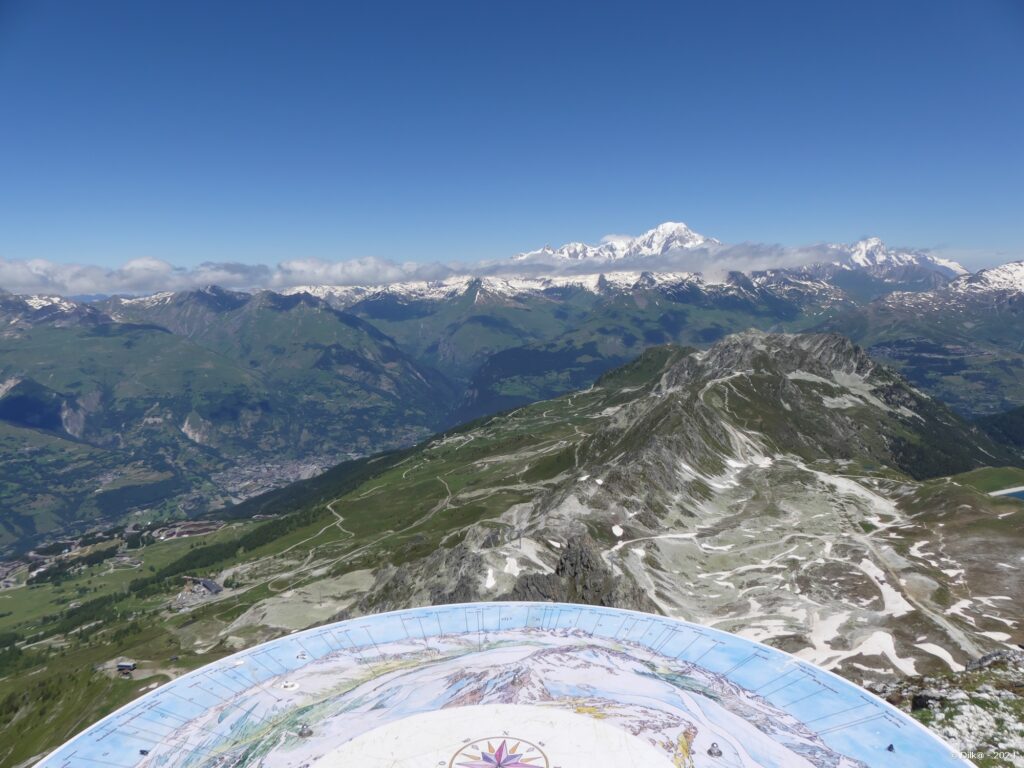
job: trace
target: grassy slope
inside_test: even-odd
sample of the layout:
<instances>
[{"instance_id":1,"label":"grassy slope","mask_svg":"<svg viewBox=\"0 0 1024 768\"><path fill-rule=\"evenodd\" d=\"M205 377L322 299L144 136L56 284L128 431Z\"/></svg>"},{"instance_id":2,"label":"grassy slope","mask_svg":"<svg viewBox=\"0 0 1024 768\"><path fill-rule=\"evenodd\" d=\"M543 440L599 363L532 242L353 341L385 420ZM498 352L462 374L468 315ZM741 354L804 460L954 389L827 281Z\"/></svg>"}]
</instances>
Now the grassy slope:
<instances>
[{"instance_id":1,"label":"grassy slope","mask_svg":"<svg viewBox=\"0 0 1024 768\"><path fill-rule=\"evenodd\" d=\"M1024 404L1024 356L1019 345L1024 328L1024 316L1019 313L982 308L965 311L951 311L941 302L928 309L894 307L882 302L876 302L823 321L813 329L842 333L866 348L873 357L900 370L910 381L962 413L989 414L1005 411Z\"/></svg>"},{"instance_id":2,"label":"grassy slope","mask_svg":"<svg viewBox=\"0 0 1024 768\"><path fill-rule=\"evenodd\" d=\"M0 546L79 522L111 517L111 509L145 505L156 514L179 513L180 494L200 490L207 507L225 498L211 483L210 476L236 460L278 462L291 458L373 451L419 438L441 425L451 394L440 374L418 369L380 333L359 319L301 302L291 310L247 306L240 316L228 316L191 340L149 325L110 324L75 328L37 326L0 338L0 379L28 377L58 398L81 404L86 431L81 442L59 431L29 430L0 420L0 454L7 466L0 484ZM179 429L186 419L204 429L204 446L197 446ZM120 492L108 498L93 495L105 489L110 474L119 474Z\"/></svg>"},{"instance_id":3,"label":"grassy slope","mask_svg":"<svg viewBox=\"0 0 1024 768\"><path fill-rule=\"evenodd\" d=\"M585 386L599 375L640 355L645 349L664 344L706 346L731 333L751 328L799 331L822 321L822 316L810 316L798 313L786 320L768 311L756 312L749 309L708 307L670 300L663 296L639 294L635 296L620 296L600 302L599 306L573 326L556 335L550 335L528 344L512 346L490 357L476 373L470 383L471 395L465 412L472 414L558 396L563 392Z\"/></svg>"},{"instance_id":4,"label":"grassy slope","mask_svg":"<svg viewBox=\"0 0 1024 768\"><path fill-rule=\"evenodd\" d=\"M983 468L955 476L954 480L986 493L989 493L1011 487L1024 486L1024 469L1017 467L998 467L994 468Z\"/></svg>"},{"instance_id":5,"label":"grassy slope","mask_svg":"<svg viewBox=\"0 0 1024 768\"><path fill-rule=\"evenodd\" d=\"M214 651L200 656L181 646L174 633L189 617L168 616L157 613L168 597L164 594L143 600L123 594L130 582L178 560L192 548L237 538L254 527L253 523L237 523L200 539L177 539L157 543L131 553L144 561L140 569L112 569L106 563L90 567L62 584L45 584L0 591L0 615L0 634L14 632L31 640L22 643L19 658L0 669L0 733L18 733L17 740L0 739L0 765L11 766L32 758L144 692L148 685L169 678L161 670L171 666L179 673L216 659L227 651ZM64 636L52 635L53 624L43 618L56 615L72 600L86 601L112 595L125 595L98 617L99 624L87 623ZM133 681L116 678L95 668L120 656L144 660ZM173 664L168 659L179 656Z\"/></svg>"}]
</instances>

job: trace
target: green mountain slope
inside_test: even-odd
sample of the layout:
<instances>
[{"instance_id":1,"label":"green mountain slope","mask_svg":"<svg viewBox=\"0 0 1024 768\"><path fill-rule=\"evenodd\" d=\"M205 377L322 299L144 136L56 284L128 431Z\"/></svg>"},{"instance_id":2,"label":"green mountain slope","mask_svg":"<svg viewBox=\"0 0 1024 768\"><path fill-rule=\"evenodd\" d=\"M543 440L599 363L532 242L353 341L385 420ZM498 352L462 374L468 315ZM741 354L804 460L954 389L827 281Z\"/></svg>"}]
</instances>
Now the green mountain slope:
<instances>
[{"instance_id":1,"label":"green mountain slope","mask_svg":"<svg viewBox=\"0 0 1024 768\"><path fill-rule=\"evenodd\" d=\"M14 322L0 334L0 423L11 429L34 429L61 471L62 483L51 484L40 469L10 449L3 486L4 521L0 526L0 544L15 543L75 523L85 524L140 511L144 516L193 514L321 470L353 455L412 442L442 426L453 393L443 376L412 361L374 327L305 297L247 296L243 303L221 291L175 296L175 313L160 317L181 334L155 323L114 322L107 316L90 323ZM137 492L106 496L110 485L138 485ZM97 464L84 458L88 447L105 458Z\"/></svg>"},{"instance_id":2,"label":"green mountain slope","mask_svg":"<svg viewBox=\"0 0 1024 768\"><path fill-rule=\"evenodd\" d=\"M469 284L464 292L431 299L410 301L389 293L357 302L351 309L399 340L424 362L450 370L463 389L453 420L462 420L551 397L589 385L597 376L636 357L645 349L665 343L708 345L730 333L751 328L800 330L846 304L843 297L823 283L799 280L778 272L764 272L750 277L733 272L723 284L706 284L690 275L612 275L586 287L566 285L541 291L504 292L479 280ZM416 339L439 339L418 347Z\"/></svg>"},{"instance_id":3,"label":"green mountain slope","mask_svg":"<svg viewBox=\"0 0 1024 768\"><path fill-rule=\"evenodd\" d=\"M978 426L996 441L1020 449L1024 449L1024 405L1008 412L982 417L977 420Z\"/></svg>"},{"instance_id":4,"label":"green mountain slope","mask_svg":"<svg viewBox=\"0 0 1024 768\"><path fill-rule=\"evenodd\" d=\"M1024 403L1019 292L989 289L971 276L932 291L893 294L864 306L813 275L777 270L707 282L688 274L622 273L574 278L519 280L479 278L361 290L330 302L307 294L239 293L215 288L82 305L55 298L2 296L3 336L0 365L0 419L15 428L36 429L121 454L123 468L146 466L171 495L126 506L122 513L191 514L318 472L346 458L409 443L453 423L548 398L589 385L595 378L655 345L670 343L707 347L731 332L752 329L800 331L816 328L852 335L875 357L900 369L914 385L970 415L1002 412ZM31 533L23 507L41 503L61 521L93 517L93 506L77 508L106 481L70 462L68 474L81 478L57 495L62 501L42 500L48 491L29 473L11 479L18 531Z\"/></svg>"},{"instance_id":5,"label":"green mountain slope","mask_svg":"<svg viewBox=\"0 0 1024 768\"><path fill-rule=\"evenodd\" d=\"M815 330L844 333L867 348L872 356L896 367L912 382L965 414L989 415L1024 405L1024 348L1020 345L1024 334L1024 292L996 288L978 290L973 277L963 279L946 288L919 294L895 294L859 307L851 307L817 326Z\"/></svg>"},{"instance_id":6,"label":"green mountain slope","mask_svg":"<svg viewBox=\"0 0 1024 768\"><path fill-rule=\"evenodd\" d=\"M489 291L478 281L470 281L465 289L440 298L424 298L383 291L351 306L347 311L362 318L396 340L401 347L423 363L445 371L455 380L466 380L495 353L552 337L583 321L600 300L594 293L580 289L568 289L544 296L531 295L502 295Z\"/></svg>"}]
</instances>

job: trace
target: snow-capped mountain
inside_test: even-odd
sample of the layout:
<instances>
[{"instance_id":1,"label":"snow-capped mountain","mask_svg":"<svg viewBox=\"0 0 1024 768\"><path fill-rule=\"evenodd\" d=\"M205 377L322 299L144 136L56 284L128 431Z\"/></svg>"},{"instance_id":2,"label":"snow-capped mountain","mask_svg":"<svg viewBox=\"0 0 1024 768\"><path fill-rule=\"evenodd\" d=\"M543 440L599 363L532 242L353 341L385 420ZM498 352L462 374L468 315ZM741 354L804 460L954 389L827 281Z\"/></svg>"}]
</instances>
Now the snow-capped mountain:
<instances>
[{"instance_id":1,"label":"snow-capped mountain","mask_svg":"<svg viewBox=\"0 0 1024 768\"><path fill-rule=\"evenodd\" d=\"M733 278L711 280L698 272L673 269L665 271L646 270L641 262L697 249L721 246L721 241L699 234L680 222L665 222L637 237L616 239L597 245L574 242L555 248L548 246L514 256L511 261L532 274L507 274L487 276L455 275L441 280L400 282L384 286L301 285L282 289L285 294L306 293L328 301L336 307L347 307L370 297L384 295L409 300L440 300L460 296L473 287L493 296L516 297L555 289L576 288L596 293L612 290L628 291L640 287L660 287L682 283L708 285L730 282ZM748 275L756 281L758 275L787 275L799 282L835 282L840 288L846 276L866 276L879 286L878 295L895 289L932 290L970 273L958 263L921 251L889 248L878 238L867 238L851 245L837 244L827 246L827 259L799 268L778 268ZM551 266L551 274L538 277L536 269ZM558 274L564 269L571 274Z\"/></svg>"},{"instance_id":2,"label":"snow-capped mountain","mask_svg":"<svg viewBox=\"0 0 1024 768\"><path fill-rule=\"evenodd\" d=\"M366 299L388 297L409 301L440 301L464 296L468 291L475 290L478 302L488 297L513 299L542 294L551 290L576 289L596 294L619 291L626 292L634 288L676 285L687 283L704 284L700 276L692 273L657 273L630 271L616 271L604 273L543 277L489 277L456 276L436 281L414 281L375 287L365 286L298 286L280 291L285 295L306 293L325 300L341 309Z\"/></svg>"},{"instance_id":3,"label":"snow-capped mountain","mask_svg":"<svg viewBox=\"0 0 1024 768\"><path fill-rule=\"evenodd\" d=\"M309 294L325 301L337 309L347 309L365 301L393 299L403 302L440 302L454 300L472 293L474 303L520 301L535 298L555 298L568 290L602 296L654 291L678 296L685 292L693 301L702 296L710 300L730 296L753 298L768 296L804 301L815 299L828 306L843 300L841 292L826 283L807 276L780 270L753 273L748 276L741 273L731 273L722 280L705 280L699 273L679 272L648 272L617 270L591 274L542 277L480 277L458 276L436 281L417 281L377 287L333 286L299 286L282 290L283 295Z\"/></svg>"},{"instance_id":4,"label":"snow-capped mountain","mask_svg":"<svg viewBox=\"0 0 1024 768\"><path fill-rule=\"evenodd\" d=\"M91 305L52 295L16 295L0 291L0 325L9 326L42 324L63 325L72 325L80 323L101 322L108 318Z\"/></svg>"},{"instance_id":5,"label":"snow-capped mountain","mask_svg":"<svg viewBox=\"0 0 1024 768\"><path fill-rule=\"evenodd\" d=\"M291 295L306 293L316 298L324 300L336 306L348 306L380 290L384 290L385 286L363 286L312 284L310 285L302 285L286 288L280 292L284 295Z\"/></svg>"},{"instance_id":6,"label":"snow-capped mountain","mask_svg":"<svg viewBox=\"0 0 1024 768\"><path fill-rule=\"evenodd\" d=\"M827 247L837 255L831 265L842 269L863 271L877 277L888 278L905 274L908 270L923 269L935 272L949 280L967 274L968 270L957 262L932 255L924 251L889 248L879 237L870 237L859 241L851 245L841 244L831 244Z\"/></svg>"},{"instance_id":7,"label":"snow-capped mountain","mask_svg":"<svg viewBox=\"0 0 1024 768\"><path fill-rule=\"evenodd\" d=\"M1018 261L964 275L935 290L910 292L898 291L885 296L881 301L887 312L896 314L912 312L919 316L948 316L965 312L989 314L1005 306L1019 306L1024 298L1024 261ZM998 319L989 316L1007 330L1013 327L1005 316ZM976 317L971 321L975 327L980 321L980 317Z\"/></svg>"},{"instance_id":8,"label":"snow-capped mountain","mask_svg":"<svg viewBox=\"0 0 1024 768\"><path fill-rule=\"evenodd\" d=\"M974 274L965 275L951 284L950 288L956 291L979 293L997 292L1002 293L1024 293L1024 261L1017 261L991 268L981 270Z\"/></svg>"},{"instance_id":9,"label":"snow-capped mountain","mask_svg":"<svg viewBox=\"0 0 1024 768\"><path fill-rule=\"evenodd\" d=\"M666 222L634 238L614 239L599 245L591 245L580 242L572 242L555 249L549 246L513 256L514 261L560 262L569 261L574 262L593 261L604 262L628 259L661 256L674 252L721 244L718 240L697 233L681 222Z\"/></svg>"}]
</instances>

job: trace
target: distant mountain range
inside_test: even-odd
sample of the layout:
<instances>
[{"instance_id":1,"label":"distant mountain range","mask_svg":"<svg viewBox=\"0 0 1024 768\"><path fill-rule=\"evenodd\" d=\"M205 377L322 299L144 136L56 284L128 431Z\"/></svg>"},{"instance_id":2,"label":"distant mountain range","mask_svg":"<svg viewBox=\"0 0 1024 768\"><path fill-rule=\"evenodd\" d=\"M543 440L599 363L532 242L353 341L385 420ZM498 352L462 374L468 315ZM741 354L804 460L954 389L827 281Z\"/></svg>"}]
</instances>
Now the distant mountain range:
<instances>
[{"instance_id":1,"label":"distant mountain range","mask_svg":"<svg viewBox=\"0 0 1024 768\"><path fill-rule=\"evenodd\" d=\"M975 273L924 252L889 249L876 239L820 249L821 259L793 267L705 276L692 271L633 268L672 256L674 264L707 264L726 245L669 222L636 238L534 251L509 260L508 273L376 286L298 286L282 292L237 292L216 287L86 302L59 297L0 294L0 455L7 469L0 490L0 543L27 541L44 532L129 512L143 516L193 514L320 471L348 457L406 444L462 421L586 387L605 371L634 359L647 347L670 343L704 347L743 329L837 332L865 345L871 355L901 369L915 385L971 416L993 414L1024 405L1024 263L1009 264ZM546 259L551 273L537 273ZM41 472L43 456L53 471Z\"/></svg>"},{"instance_id":2,"label":"distant mountain range","mask_svg":"<svg viewBox=\"0 0 1024 768\"><path fill-rule=\"evenodd\" d=\"M536 262L554 264L573 262L580 264L605 265L615 262L650 259L677 254L685 258L685 252L699 249L718 251L724 246L721 241L696 232L681 222L666 222L637 237L613 237L598 245L574 242L555 248L548 246L513 256L513 262ZM932 255L924 251L888 248L879 238L871 237L850 245L829 244L824 247L822 260L809 264L811 271L820 274L834 274L835 270L861 271L883 279L890 279L927 272L933 272L948 279L969 273L967 269L955 262Z\"/></svg>"},{"instance_id":3,"label":"distant mountain range","mask_svg":"<svg viewBox=\"0 0 1024 768\"><path fill-rule=\"evenodd\" d=\"M385 286L357 285L299 285L282 290L286 293L306 292L329 301L338 308L347 308L371 297L409 301L438 300L464 293L472 285L479 285L485 294L515 298L558 290L581 289L596 293L626 292L639 287L686 287L713 292L716 285L736 284L740 273L728 267L737 260L726 245L715 239L695 232L683 223L667 222L635 238L618 238L596 245L574 242L555 248L548 246L514 256L508 263L490 265L482 274L458 275L435 281L400 282ZM920 250L888 248L879 238L867 238L851 245L829 244L808 250L800 256L800 264L748 271L746 277L756 280L786 279L810 288L809 283L823 283L842 292L844 298L864 303L893 292L935 290L970 274L961 264Z\"/></svg>"}]
</instances>

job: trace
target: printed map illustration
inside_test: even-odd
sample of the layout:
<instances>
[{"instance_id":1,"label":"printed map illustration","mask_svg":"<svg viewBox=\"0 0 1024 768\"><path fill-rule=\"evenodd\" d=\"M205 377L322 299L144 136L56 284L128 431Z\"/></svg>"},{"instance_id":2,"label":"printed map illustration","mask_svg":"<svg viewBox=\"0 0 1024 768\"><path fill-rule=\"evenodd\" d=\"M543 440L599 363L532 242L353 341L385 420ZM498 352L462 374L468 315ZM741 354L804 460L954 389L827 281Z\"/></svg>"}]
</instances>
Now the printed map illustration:
<instances>
[{"instance_id":1,"label":"printed map illustration","mask_svg":"<svg viewBox=\"0 0 1024 768\"><path fill-rule=\"evenodd\" d=\"M629 766L677 768L781 768L940 767L969 765L947 746L908 717L854 685L784 653L726 633L664 617L614 609L546 603L481 603L414 609L345 621L296 633L227 657L164 685L94 725L41 761L40 768L334 768L595 768Z\"/></svg>"}]
</instances>

